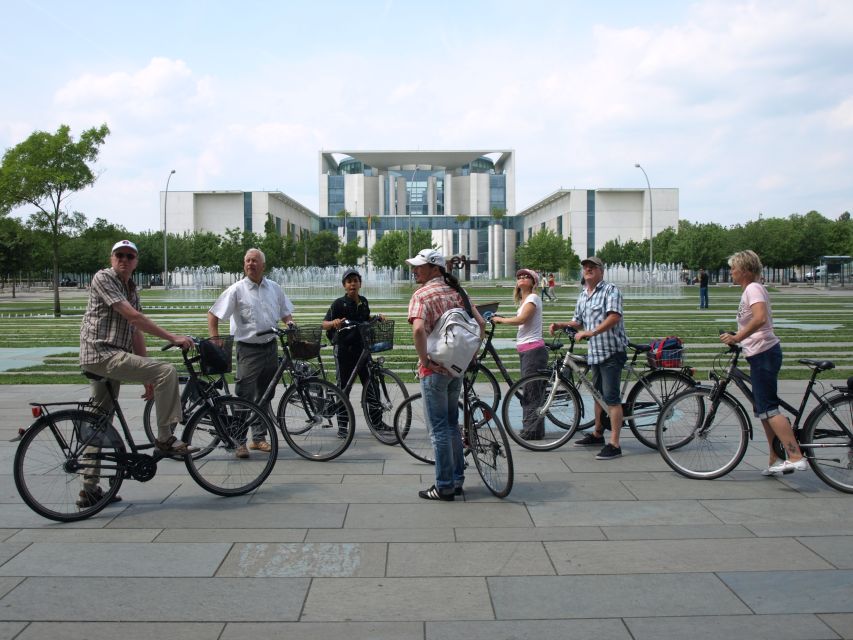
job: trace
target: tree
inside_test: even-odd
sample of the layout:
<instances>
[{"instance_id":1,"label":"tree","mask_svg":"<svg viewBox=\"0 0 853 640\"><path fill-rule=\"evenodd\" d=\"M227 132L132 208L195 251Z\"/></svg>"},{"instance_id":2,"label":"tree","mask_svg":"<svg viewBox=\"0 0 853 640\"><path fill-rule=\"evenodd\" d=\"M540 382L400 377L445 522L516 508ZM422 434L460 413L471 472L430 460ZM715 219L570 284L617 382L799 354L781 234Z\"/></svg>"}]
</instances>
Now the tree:
<instances>
[{"instance_id":1,"label":"tree","mask_svg":"<svg viewBox=\"0 0 853 640\"><path fill-rule=\"evenodd\" d=\"M320 267L331 266L337 264L337 258L340 240L335 232L327 231L322 231L311 236L308 241L308 263Z\"/></svg>"},{"instance_id":2,"label":"tree","mask_svg":"<svg viewBox=\"0 0 853 640\"><path fill-rule=\"evenodd\" d=\"M516 261L518 267L532 268L542 272L552 272L561 270L576 271L581 261L571 248L571 239L564 239L549 229L541 229L516 250Z\"/></svg>"},{"instance_id":3,"label":"tree","mask_svg":"<svg viewBox=\"0 0 853 640\"><path fill-rule=\"evenodd\" d=\"M33 247L33 241L32 232L26 229L21 222L13 218L0 218L0 276L4 285L7 280L11 278L12 286L12 298L16 297L16 273L22 270L29 262Z\"/></svg>"},{"instance_id":4,"label":"tree","mask_svg":"<svg viewBox=\"0 0 853 640\"><path fill-rule=\"evenodd\" d=\"M405 266L405 260L410 257L409 252L409 236L407 231L386 231L374 245L370 252L370 259L376 267L396 268ZM412 229L412 255L425 248L434 248L431 231L427 229Z\"/></svg>"},{"instance_id":5,"label":"tree","mask_svg":"<svg viewBox=\"0 0 853 640\"><path fill-rule=\"evenodd\" d=\"M361 258L368 254L368 250L364 247L360 246L358 240L353 240L341 245L338 252L338 264L349 266L356 266Z\"/></svg>"},{"instance_id":6,"label":"tree","mask_svg":"<svg viewBox=\"0 0 853 640\"><path fill-rule=\"evenodd\" d=\"M61 314L59 298L59 254L61 237L74 221L63 209L64 202L71 194L94 184L96 177L89 165L97 160L99 149L109 132L107 124L84 131L77 142L72 139L68 125L61 125L54 134L37 130L24 141L5 152L0 170L0 213L5 214L18 206L29 205L36 207L37 211L30 217L34 228L47 230L51 236L53 253L54 315L58 318Z\"/></svg>"}]
</instances>

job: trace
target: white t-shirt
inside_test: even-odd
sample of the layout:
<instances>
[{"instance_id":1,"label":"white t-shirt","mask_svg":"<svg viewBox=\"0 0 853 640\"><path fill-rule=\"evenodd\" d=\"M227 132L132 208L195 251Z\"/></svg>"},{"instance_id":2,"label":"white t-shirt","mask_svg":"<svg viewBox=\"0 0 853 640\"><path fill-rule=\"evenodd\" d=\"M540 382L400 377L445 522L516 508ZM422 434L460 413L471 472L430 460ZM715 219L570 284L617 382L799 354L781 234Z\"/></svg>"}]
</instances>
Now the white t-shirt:
<instances>
[{"instance_id":1,"label":"white t-shirt","mask_svg":"<svg viewBox=\"0 0 853 640\"><path fill-rule=\"evenodd\" d=\"M531 303L534 307L534 312L530 318L524 323L518 326L517 333L517 343L520 345L538 341L543 339L542 328L542 302L540 296L535 293L531 293L521 302L516 315L520 315L524 306Z\"/></svg>"},{"instance_id":2,"label":"white t-shirt","mask_svg":"<svg viewBox=\"0 0 853 640\"><path fill-rule=\"evenodd\" d=\"M745 356L749 357L763 352L780 342L779 338L774 334L772 312L768 293L764 286L756 282L751 282L743 291L737 313L737 321L739 328L743 328L751 321L753 316L751 308L753 304L763 302L766 306L767 317L764 325L748 337L740 342Z\"/></svg>"},{"instance_id":3,"label":"white t-shirt","mask_svg":"<svg viewBox=\"0 0 853 640\"><path fill-rule=\"evenodd\" d=\"M256 333L275 327L280 319L293 314L294 307L277 283L263 278L260 284L255 284L248 277L244 277L224 291L209 311L221 320L230 319L230 331L236 341L260 344L275 340L275 335L269 334L259 337Z\"/></svg>"}]
</instances>

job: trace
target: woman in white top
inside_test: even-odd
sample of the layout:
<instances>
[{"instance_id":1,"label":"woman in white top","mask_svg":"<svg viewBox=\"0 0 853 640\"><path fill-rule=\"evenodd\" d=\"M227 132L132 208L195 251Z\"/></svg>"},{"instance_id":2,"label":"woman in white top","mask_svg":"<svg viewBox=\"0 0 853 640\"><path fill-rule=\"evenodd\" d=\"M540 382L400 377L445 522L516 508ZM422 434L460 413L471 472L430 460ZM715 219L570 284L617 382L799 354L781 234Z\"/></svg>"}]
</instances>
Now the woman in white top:
<instances>
[{"instance_id":1,"label":"woman in white top","mask_svg":"<svg viewBox=\"0 0 853 640\"><path fill-rule=\"evenodd\" d=\"M721 334L721 341L729 345L739 343L750 366L750 374L754 399L754 415L761 420L770 448L770 465L761 474L769 476L807 469L807 463L794 436L789 420L780 413L777 392L778 375L782 365L782 352L779 338L774 334L771 308L767 290L759 283L762 267L760 259L754 251L746 250L732 255L728 261L733 282L742 287L743 291L737 314L738 331L734 334ZM786 453L787 460L778 460L772 445L774 436L779 438Z\"/></svg>"},{"instance_id":2,"label":"woman in white top","mask_svg":"<svg viewBox=\"0 0 853 640\"><path fill-rule=\"evenodd\" d=\"M539 284L539 276L535 271L528 269L519 269L516 275L517 281L513 299L519 306L515 317L504 317L496 316L492 319L495 324L504 324L518 327L517 334L517 348L520 359L521 377L529 375L547 367L547 351L542 332L542 299L534 292ZM538 394L531 384L528 388L534 392L527 394L522 402L523 412L523 428L519 435L526 440L540 440L544 438L544 418L536 415L535 408L545 387L543 383Z\"/></svg>"}]
</instances>

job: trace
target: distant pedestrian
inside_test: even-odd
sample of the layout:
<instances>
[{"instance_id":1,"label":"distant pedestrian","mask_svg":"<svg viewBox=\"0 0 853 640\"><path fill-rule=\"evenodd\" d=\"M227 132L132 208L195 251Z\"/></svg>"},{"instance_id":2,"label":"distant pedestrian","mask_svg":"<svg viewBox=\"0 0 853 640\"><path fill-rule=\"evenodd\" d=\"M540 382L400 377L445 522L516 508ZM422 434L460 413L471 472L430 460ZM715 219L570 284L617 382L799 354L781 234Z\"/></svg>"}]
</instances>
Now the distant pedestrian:
<instances>
[{"instance_id":1,"label":"distant pedestrian","mask_svg":"<svg viewBox=\"0 0 853 640\"><path fill-rule=\"evenodd\" d=\"M548 288L549 296L556 302L557 300L555 291L556 287L555 277L553 273L550 273L548 279Z\"/></svg>"},{"instance_id":2,"label":"distant pedestrian","mask_svg":"<svg viewBox=\"0 0 853 640\"><path fill-rule=\"evenodd\" d=\"M705 309L709 308L708 287L708 281L709 283L708 275L704 269L705 268L699 268L699 290L700 302L699 309Z\"/></svg>"},{"instance_id":3,"label":"distant pedestrian","mask_svg":"<svg viewBox=\"0 0 853 640\"><path fill-rule=\"evenodd\" d=\"M549 290L547 280L543 273L536 272L539 279L540 291L543 304L546 298L550 301L553 301L554 299Z\"/></svg>"}]
</instances>

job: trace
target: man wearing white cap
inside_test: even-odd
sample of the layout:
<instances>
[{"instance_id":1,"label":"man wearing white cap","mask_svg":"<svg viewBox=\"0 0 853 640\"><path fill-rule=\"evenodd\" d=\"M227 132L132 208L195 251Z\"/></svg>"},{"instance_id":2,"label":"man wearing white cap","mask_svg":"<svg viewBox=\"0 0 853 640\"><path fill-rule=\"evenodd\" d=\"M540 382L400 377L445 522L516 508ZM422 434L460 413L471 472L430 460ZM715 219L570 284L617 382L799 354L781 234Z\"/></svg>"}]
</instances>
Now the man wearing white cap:
<instances>
[{"instance_id":1,"label":"man wearing white cap","mask_svg":"<svg viewBox=\"0 0 853 640\"><path fill-rule=\"evenodd\" d=\"M157 449L168 455L185 455L193 451L173 435L173 429L182 416L177 372L173 365L148 358L143 332L148 333L188 350L194 344L190 337L173 334L157 325L143 313L136 285L131 277L137 265L138 249L132 241L122 239L111 248L111 267L99 271L92 279L87 307L83 317L80 335L80 366L84 370L102 377L102 381L92 382L93 399L106 410L112 410L106 383L110 383L117 397L122 381L144 383L144 399L154 397L158 428ZM97 502L100 490L97 474L84 475L84 487L77 504L83 508Z\"/></svg>"},{"instance_id":2,"label":"man wearing white cap","mask_svg":"<svg viewBox=\"0 0 853 640\"><path fill-rule=\"evenodd\" d=\"M452 377L446 369L429 358L427 350L427 338L444 312L450 309L464 307L467 296L456 278L445 270L446 260L437 250L425 249L406 261L412 268L416 282L422 286L414 292L409 305L408 320L412 324L414 342L419 358L418 370L427 421L430 426L435 462L435 484L427 490L419 491L419 497L430 500L454 501L455 495L461 495L464 481L464 460L461 435L458 422L458 400L461 388L461 378ZM474 316L481 329L486 325L475 306L471 305Z\"/></svg>"}]
</instances>

